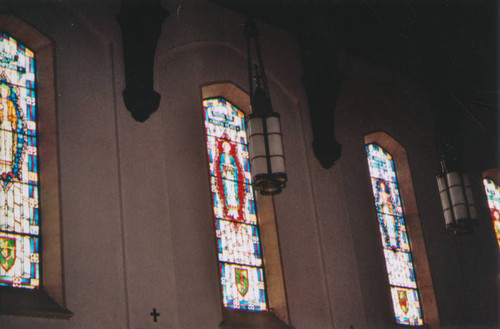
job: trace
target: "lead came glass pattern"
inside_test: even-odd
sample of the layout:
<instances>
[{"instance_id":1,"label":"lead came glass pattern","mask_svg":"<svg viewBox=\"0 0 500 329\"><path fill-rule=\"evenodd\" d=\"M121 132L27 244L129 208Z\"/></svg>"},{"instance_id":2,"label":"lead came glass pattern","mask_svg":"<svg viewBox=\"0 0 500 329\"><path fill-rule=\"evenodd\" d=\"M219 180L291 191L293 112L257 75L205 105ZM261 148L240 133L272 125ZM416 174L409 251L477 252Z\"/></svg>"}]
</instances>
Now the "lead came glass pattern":
<instances>
[{"instance_id":1,"label":"lead came glass pattern","mask_svg":"<svg viewBox=\"0 0 500 329\"><path fill-rule=\"evenodd\" d=\"M381 238L386 264L396 322L403 325L422 326L423 322L421 306L409 242L404 218L394 162L390 154L377 144L367 144L366 150L379 226Z\"/></svg>"},{"instance_id":2,"label":"lead came glass pattern","mask_svg":"<svg viewBox=\"0 0 500 329\"><path fill-rule=\"evenodd\" d=\"M263 311L267 309L263 264L255 203L250 170L245 119L243 112L223 98L212 98L203 100L209 166L214 219L217 242L220 276L224 306L233 309Z\"/></svg>"},{"instance_id":3,"label":"lead came glass pattern","mask_svg":"<svg viewBox=\"0 0 500 329\"><path fill-rule=\"evenodd\" d=\"M0 32L0 285L32 289L40 287L40 268L39 235L40 220L39 215L39 192L37 139L35 79L35 57L33 52L7 34Z\"/></svg>"},{"instance_id":4,"label":"lead came glass pattern","mask_svg":"<svg viewBox=\"0 0 500 329\"><path fill-rule=\"evenodd\" d=\"M500 249L500 185L496 184L491 178L484 178L483 181L490 211L494 226L496 236Z\"/></svg>"}]
</instances>

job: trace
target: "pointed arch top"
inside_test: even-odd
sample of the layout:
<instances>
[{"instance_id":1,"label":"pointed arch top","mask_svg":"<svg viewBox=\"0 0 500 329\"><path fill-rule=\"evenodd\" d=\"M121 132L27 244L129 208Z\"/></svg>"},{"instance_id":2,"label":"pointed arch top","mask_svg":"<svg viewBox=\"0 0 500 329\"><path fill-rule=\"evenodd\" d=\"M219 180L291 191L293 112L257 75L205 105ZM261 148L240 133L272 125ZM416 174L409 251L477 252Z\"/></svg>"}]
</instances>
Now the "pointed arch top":
<instances>
[{"instance_id":1,"label":"pointed arch top","mask_svg":"<svg viewBox=\"0 0 500 329\"><path fill-rule=\"evenodd\" d=\"M492 179L499 184L500 184L500 170L496 168L490 168L484 171L483 170L482 176L483 178L487 178L488 177Z\"/></svg>"},{"instance_id":2,"label":"pointed arch top","mask_svg":"<svg viewBox=\"0 0 500 329\"><path fill-rule=\"evenodd\" d=\"M2 307L2 314L21 315L67 319L73 314L65 308L65 298L63 280L61 221L60 202L57 124L54 67L54 44L52 40L28 23L19 18L9 14L0 14L0 31L9 35L28 48L35 54L36 66L36 91L38 144L39 168L40 202L39 206L43 211L43 223L40 227L41 251L41 267L43 272L40 289L28 292L17 289L2 290L0 294L0 303Z\"/></svg>"},{"instance_id":3,"label":"pointed arch top","mask_svg":"<svg viewBox=\"0 0 500 329\"><path fill-rule=\"evenodd\" d=\"M402 155L406 156L406 151L404 147L394 138L384 131L378 131L367 134L364 138L365 144L376 143L382 147L393 156L397 155L398 157Z\"/></svg>"},{"instance_id":4,"label":"pointed arch top","mask_svg":"<svg viewBox=\"0 0 500 329\"><path fill-rule=\"evenodd\" d=\"M397 180L402 201L402 210L410 240L418 287L420 292L421 302L425 323L432 327L439 328L440 324L438 312L426 249L413 184L409 161L405 147L385 131L375 131L364 136L365 145L372 144L376 144L390 154L395 165Z\"/></svg>"},{"instance_id":5,"label":"pointed arch top","mask_svg":"<svg viewBox=\"0 0 500 329\"><path fill-rule=\"evenodd\" d=\"M250 99L248 94L242 89L234 84L230 82L216 82L201 86L202 99L210 98L221 97L229 101L233 104L237 105L238 108L246 114L250 114L251 112Z\"/></svg>"},{"instance_id":6,"label":"pointed arch top","mask_svg":"<svg viewBox=\"0 0 500 329\"><path fill-rule=\"evenodd\" d=\"M31 50L37 53L51 47L52 43L50 39L35 28L26 22L19 18L11 15L5 14L0 14L0 30L13 36L20 42L29 46Z\"/></svg>"},{"instance_id":7,"label":"pointed arch top","mask_svg":"<svg viewBox=\"0 0 500 329\"><path fill-rule=\"evenodd\" d=\"M259 225L262 248L265 252L263 254L263 263L265 263L265 287L267 295L267 308L261 312L249 312L223 307L223 320L219 327L224 328L250 328L253 324L258 323L265 324L266 328L288 328L289 319L288 310L281 258L279 247L279 242L276 224L276 217L273 198L270 196L263 196L257 193L255 196L258 209L258 214L256 211L256 218L250 220L250 222L255 221ZM219 82L209 83L200 86L201 100L217 101L226 101L237 107L241 114L246 115L251 113L250 98L248 94L241 88L231 82L223 81ZM223 186L218 189L223 191ZM237 212L233 212L235 217ZM223 295L220 299L224 299Z\"/></svg>"}]
</instances>

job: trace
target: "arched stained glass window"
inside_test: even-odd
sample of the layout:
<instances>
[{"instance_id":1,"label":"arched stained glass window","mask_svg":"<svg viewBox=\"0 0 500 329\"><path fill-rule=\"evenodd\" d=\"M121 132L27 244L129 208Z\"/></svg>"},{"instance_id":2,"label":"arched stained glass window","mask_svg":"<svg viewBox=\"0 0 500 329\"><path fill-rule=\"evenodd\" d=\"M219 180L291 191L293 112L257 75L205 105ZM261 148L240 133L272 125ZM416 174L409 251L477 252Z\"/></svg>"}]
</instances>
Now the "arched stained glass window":
<instances>
[{"instance_id":1,"label":"arched stained glass window","mask_svg":"<svg viewBox=\"0 0 500 329\"><path fill-rule=\"evenodd\" d=\"M4 286L28 288L38 288L40 284L40 272L39 233L40 222L39 213L38 166L35 81L35 58L33 52L7 34L0 32L0 285Z\"/></svg>"},{"instance_id":2,"label":"arched stained glass window","mask_svg":"<svg viewBox=\"0 0 500 329\"><path fill-rule=\"evenodd\" d=\"M377 144L373 143L366 145L367 156L380 232L385 259L396 322L400 324L418 326L423 325L423 319L419 294L405 222L394 162L390 154Z\"/></svg>"},{"instance_id":3,"label":"arched stained glass window","mask_svg":"<svg viewBox=\"0 0 500 329\"><path fill-rule=\"evenodd\" d=\"M210 98L203 101L210 173L214 220L216 232L220 276L224 306L231 309L262 311L267 309L263 263L254 194L252 186L248 155L247 138L244 113L223 98Z\"/></svg>"},{"instance_id":4,"label":"arched stained glass window","mask_svg":"<svg viewBox=\"0 0 500 329\"><path fill-rule=\"evenodd\" d=\"M496 237L500 248L500 186L492 179L486 176L483 181L490 211L494 226Z\"/></svg>"}]
</instances>

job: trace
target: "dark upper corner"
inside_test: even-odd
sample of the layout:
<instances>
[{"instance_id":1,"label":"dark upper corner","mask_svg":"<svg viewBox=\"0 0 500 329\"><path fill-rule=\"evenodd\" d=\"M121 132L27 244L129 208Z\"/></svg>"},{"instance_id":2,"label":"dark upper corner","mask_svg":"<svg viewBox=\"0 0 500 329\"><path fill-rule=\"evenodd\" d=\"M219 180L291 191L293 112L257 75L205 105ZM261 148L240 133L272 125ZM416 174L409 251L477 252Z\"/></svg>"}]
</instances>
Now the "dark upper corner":
<instances>
[{"instance_id":1,"label":"dark upper corner","mask_svg":"<svg viewBox=\"0 0 500 329\"><path fill-rule=\"evenodd\" d=\"M239 0L212 0L212 2L246 14L296 35L302 50L305 89L307 93L315 138L315 149L330 149L329 156L317 157L325 168L333 164L340 152L340 147L335 145L333 128L329 128L333 122L335 101L322 99L320 93L314 93L320 86L334 91L335 96L341 92L341 81L335 63L337 49L378 66L387 68L417 82L433 95L436 133L440 137L442 151L465 167L474 170L481 170L498 165L498 104L497 3L493 0L468 1L464 0L403 1L379 0L370 1L324 0L273 0L261 1ZM470 154L471 149L481 164L475 163Z\"/></svg>"}]
</instances>

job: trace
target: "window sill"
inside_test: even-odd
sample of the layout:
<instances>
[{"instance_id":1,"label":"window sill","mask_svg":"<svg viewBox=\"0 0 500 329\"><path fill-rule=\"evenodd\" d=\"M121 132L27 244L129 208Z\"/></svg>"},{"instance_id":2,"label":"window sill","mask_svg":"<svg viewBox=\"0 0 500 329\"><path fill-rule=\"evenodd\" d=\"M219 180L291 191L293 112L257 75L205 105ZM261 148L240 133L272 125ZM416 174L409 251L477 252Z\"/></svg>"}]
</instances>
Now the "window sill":
<instances>
[{"instance_id":1,"label":"window sill","mask_svg":"<svg viewBox=\"0 0 500 329\"><path fill-rule=\"evenodd\" d=\"M42 290L33 290L16 288L0 287L0 314L7 315L37 317L61 319L69 319L73 314L73 313L57 304L49 295Z\"/></svg>"},{"instance_id":2,"label":"window sill","mask_svg":"<svg viewBox=\"0 0 500 329\"><path fill-rule=\"evenodd\" d=\"M247 311L233 310L223 309L223 316L224 320L220 323L219 328L224 329L248 329L252 328L273 329L294 329L285 323L277 317L271 312L261 312Z\"/></svg>"}]
</instances>

